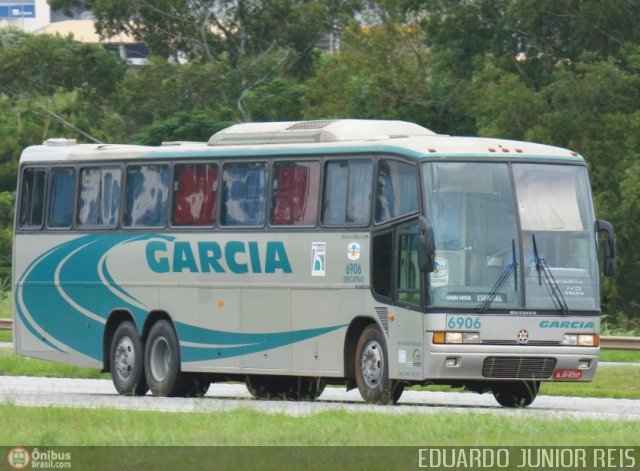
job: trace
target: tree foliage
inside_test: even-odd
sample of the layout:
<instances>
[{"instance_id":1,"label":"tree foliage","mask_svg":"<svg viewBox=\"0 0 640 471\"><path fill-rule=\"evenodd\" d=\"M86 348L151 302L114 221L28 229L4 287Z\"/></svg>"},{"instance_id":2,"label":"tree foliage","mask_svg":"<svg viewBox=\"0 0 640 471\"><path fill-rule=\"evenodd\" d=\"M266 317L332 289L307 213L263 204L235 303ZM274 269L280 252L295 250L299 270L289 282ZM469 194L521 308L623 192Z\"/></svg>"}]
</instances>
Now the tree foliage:
<instances>
[{"instance_id":1,"label":"tree foliage","mask_svg":"<svg viewBox=\"0 0 640 471\"><path fill-rule=\"evenodd\" d=\"M245 104L246 97L254 91L281 76L307 77L311 73L314 53L313 48L320 38L338 28L345 21L351 21L354 5L348 0L161 0L154 2L138 0L95 0L88 2L97 18L97 31L106 37L121 33L128 33L146 43L154 54L177 63L187 60L197 64L206 63L212 65L224 79L227 105L235 107L244 121L252 119L251 111ZM70 0L53 1L54 6L70 6Z\"/></svg>"}]
</instances>

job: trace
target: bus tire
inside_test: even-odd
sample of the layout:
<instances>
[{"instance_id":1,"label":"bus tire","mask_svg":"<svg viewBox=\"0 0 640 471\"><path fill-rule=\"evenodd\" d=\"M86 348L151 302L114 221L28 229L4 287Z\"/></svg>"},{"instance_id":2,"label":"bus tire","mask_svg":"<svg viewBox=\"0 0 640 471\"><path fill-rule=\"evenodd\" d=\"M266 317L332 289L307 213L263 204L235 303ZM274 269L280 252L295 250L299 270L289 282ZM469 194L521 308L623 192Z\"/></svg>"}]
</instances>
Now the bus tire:
<instances>
[{"instance_id":1,"label":"bus tire","mask_svg":"<svg viewBox=\"0 0 640 471\"><path fill-rule=\"evenodd\" d=\"M110 370L112 377L112 381L118 393L122 395L142 396L145 395L148 389L144 372L144 351L142 343L135 326L132 321L124 321L118 325L112 337L109 351L110 366Z\"/></svg>"},{"instance_id":2,"label":"bus tire","mask_svg":"<svg viewBox=\"0 0 640 471\"><path fill-rule=\"evenodd\" d=\"M144 361L147 384L154 396L184 396L189 392L190 382L188 376L182 373L180 369L180 354L177 336L171 323L165 319L157 321L151 328L146 341Z\"/></svg>"},{"instance_id":3,"label":"bus tire","mask_svg":"<svg viewBox=\"0 0 640 471\"><path fill-rule=\"evenodd\" d=\"M539 392L540 382L532 381L512 381L507 382L501 382L493 384L492 391L497 402L504 407L515 408L523 408L529 406L534 400Z\"/></svg>"},{"instance_id":4,"label":"bus tire","mask_svg":"<svg viewBox=\"0 0 640 471\"><path fill-rule=\"evenodd\" d=\"M357 386L362 397L367 403L386 404L395 403L399 400L404 388L404 383L389 380L389 364L385 338L376 324L369 324L362 332L357 343L355 357L355 377Z\"/></svg>"}]
</instances>

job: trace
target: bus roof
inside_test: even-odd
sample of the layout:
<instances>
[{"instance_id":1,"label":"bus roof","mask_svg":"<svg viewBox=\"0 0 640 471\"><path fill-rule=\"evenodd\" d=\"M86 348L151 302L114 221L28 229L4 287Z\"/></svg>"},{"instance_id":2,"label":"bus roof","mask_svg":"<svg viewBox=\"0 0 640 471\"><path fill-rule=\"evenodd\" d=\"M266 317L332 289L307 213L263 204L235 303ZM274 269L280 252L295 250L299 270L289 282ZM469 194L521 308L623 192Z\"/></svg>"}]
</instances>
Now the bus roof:
<instances>
[{"instance_id":1,"label":"bus roof","mask_svg":"<svg viewBox=\"0 0 640 471\"><path fill-rule=\"evenodd\" d=\"M513 159L518 158L538 158L565 161L583 161L581 156L569 150L557 147L520 141L473 137L455 137L437 134L416 124L401 121L361 120L339 120L260 123L246 123L234 125L213 135L208 142L169 142L159 146L147 146L116 144L78 144L72 139L50 139L41 145L28 147L22 153L21 162L95 161L158 158L188 158L213 156L230 157L261 157L291 155L324 155L354 153L390 153L419 158L476 157Z\"/></svg>"}]
</instances>

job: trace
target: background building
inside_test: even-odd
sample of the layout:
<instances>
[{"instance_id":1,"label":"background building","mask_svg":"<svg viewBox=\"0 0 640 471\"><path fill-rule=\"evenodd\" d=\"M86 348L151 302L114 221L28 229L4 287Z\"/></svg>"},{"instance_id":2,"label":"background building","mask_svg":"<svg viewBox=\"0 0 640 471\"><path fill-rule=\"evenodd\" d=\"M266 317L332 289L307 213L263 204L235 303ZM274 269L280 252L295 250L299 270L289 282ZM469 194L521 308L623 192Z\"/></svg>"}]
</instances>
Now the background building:
<instances>
[{"instance_id":1,"label":"background building","mask_svg":"<svg viewBox=\"0 0 640 471\"><path fill-rule=\"evenodd\" d=\"M92 13L80 4L73 5L70 10L71 16L66 15L60 11L52 10L46 0L0 0L0 27L7 27L12 26L31 33L59 35L64 37L72 35L76 41L87 44L98 44L118 54L133 67L139 67L145 64L149 51L146 46L128 35L122 34L107 38L102 38L97 34Z\"/></svg>"},{"instance_id":2,"label":"background building","mask_svg":"<svg viewBox=\"0 0 640 471\"><path fill-rule=\"evenodd\" d=\"M0 27L13 26L28 32L32 32L48 25L51 21L51 10L46 0L0 0Z\"/></svg>"}]
</instances>

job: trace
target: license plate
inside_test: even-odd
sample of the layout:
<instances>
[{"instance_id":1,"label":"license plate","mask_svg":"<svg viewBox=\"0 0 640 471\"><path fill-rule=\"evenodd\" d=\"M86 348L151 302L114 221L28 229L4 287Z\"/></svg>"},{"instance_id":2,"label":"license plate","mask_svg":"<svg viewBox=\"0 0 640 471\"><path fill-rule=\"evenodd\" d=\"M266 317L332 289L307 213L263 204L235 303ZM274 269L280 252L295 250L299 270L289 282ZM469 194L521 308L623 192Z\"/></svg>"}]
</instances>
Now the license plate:
<instances>
[{"instance_id":1,"label":"license plate","mask_svg":"<svg viewBox=\"0 0 640 471\"><path fill-rule=\"evenodd\" d=\"M571 370L563 369L556 369L553 374L553 378L559 380L576 380L582 378L582 370L576 369Z\"/></svg>"}]
</instances>

